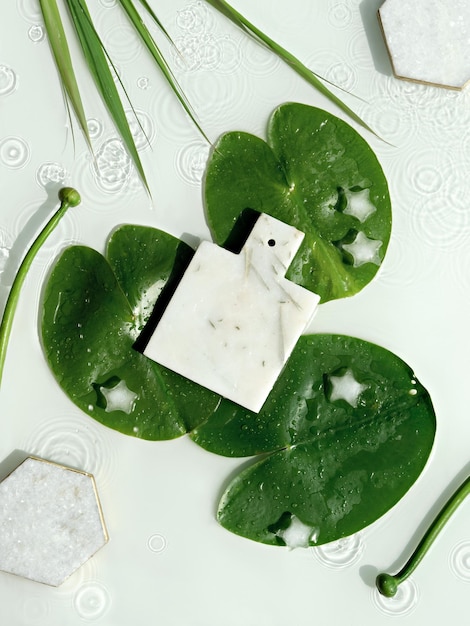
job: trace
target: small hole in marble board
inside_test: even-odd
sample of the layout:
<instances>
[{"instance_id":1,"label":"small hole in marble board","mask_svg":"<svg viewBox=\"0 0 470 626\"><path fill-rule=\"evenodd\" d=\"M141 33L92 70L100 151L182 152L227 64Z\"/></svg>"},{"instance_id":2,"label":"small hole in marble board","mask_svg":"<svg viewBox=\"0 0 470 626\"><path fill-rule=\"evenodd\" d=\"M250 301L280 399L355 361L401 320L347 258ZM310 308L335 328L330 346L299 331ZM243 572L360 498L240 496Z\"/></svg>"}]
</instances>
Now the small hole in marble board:
<instances>
[{"instance_id":1,"label":"small hole in marble board","mask_svg":"<svg viewBox=\"0 0 470 626\"><path fill-rule=\"evenodd\" d=\"M267 243L268 243L268 246L273 247L276 245L276 241L273 239L269 239Z\"/></svg>"}]
</instances>

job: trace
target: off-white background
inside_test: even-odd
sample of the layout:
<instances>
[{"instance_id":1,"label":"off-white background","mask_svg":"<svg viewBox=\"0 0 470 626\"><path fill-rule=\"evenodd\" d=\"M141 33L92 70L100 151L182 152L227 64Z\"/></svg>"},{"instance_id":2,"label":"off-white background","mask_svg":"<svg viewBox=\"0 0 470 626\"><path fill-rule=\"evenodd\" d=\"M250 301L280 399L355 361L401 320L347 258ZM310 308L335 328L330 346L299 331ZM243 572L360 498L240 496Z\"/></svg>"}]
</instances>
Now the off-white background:
<instances>
[{"instance_id":1,"label":"off-white background","mask_svg":"<svg viewBox=\"0 0 470 626\"><path fill-rule=\"evenodd\" d=\"M469 504L464 504L417 571L393 601L380 600L372 585L377 569L397 570L440 505L468 471L470 428L468 401L470 290L470 91L452 92L398 81L393 77L376 16L380 0L232 0L235 7L320 74L364 99L343 96L390 144L360 130L379 157L390 184L394 221L388 254L377 279L355 298L321 306L310 330L352 334L388 347L408 362L431 393L439 422L435 446L425 471L407 496L387 515L355 537L323 549L290 551L258 545L225 532L214 520L215 505L225 481L242 462L210 455L187 440L151 444L112 432L82 414L63 394L45 364L38 336L38 313L43 284L60 249L77 242L102 250L109 231L124 222L155 226L191 241L209 235L204 217L201 184L208 148L184 114L132 32L114 0L98 0L89 5L152 143L150 147L137 135L154 200L143 191L85 72L78 70L86 92L85 106L100 169L98 174L77 129L74 143L36 0L14 0L3 5L0 23L0 299L3 306L12 277L30 239L54 208L57 189L64 183L78 187L84 202L68 214L38 256L24 287L13 329L0 396L0 461L18 449L83 469L95 474L111 542L57 590L0 573L0 619L10 626L77 626L86 622L109 626L160 624L166 626L267 626L425 624L469 624L470 557ZM208 135L213 141L226 130L245 130L263 136L269 113L282 102L299 101L342 114L272 55L244 35L201 0L152 0L151 4L181 49L186 66L165 42L161 42Z\"/></svg>"}]
</instances>

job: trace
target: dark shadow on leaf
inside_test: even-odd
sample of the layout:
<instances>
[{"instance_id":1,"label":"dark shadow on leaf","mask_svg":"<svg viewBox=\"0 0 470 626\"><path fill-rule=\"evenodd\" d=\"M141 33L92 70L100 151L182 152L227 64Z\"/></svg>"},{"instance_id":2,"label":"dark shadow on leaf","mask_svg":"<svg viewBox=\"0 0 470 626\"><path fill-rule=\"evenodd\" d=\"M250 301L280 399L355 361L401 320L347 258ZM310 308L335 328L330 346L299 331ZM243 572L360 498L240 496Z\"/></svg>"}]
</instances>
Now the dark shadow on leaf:
<instances>
[{"instance_id":1,"label":"dark shadow on leaf","mask_svg":"<svg viewBox=\"0 0 470 626\"><path fill-rule=\"evenodd\" d=\"M190 262L194 255L194 251L184 243L179 243L175 257L175 262L170 275L157 300L154 308L142 332L134 344L133 348L139 352L144 351L152 335L182 278Z\"/></svg>"},{"instance_id":2,"label":"dark shadow on leaf","mask_svg":"<svg viewBox=\"0 0 470 626\"><path fill-rule=\"evenodd\" d=\"M234 226L225 242L224 242L223 247L233 253L239 254L246 242L252 230L260 215L259 212L250 208L246 208L241 213L237 219Z\"/></svg>"},{"instance_id":3,"label":"dark shadow on leaf","mask_svg":"<svg viewBox=\"0 0 470 626\"><path fill-rule=\"evenodd\" d=\"M335 247L342 258L343 263L346 265L353 266L354 264L354 259L352 255L345 249L344 250L344 245L348 245L352 244L358 235L358 231L355 229L349 229L348 231L342 239L331 242Z\"/></svg>"},{"instance_id":4,"label":"dark shadow on leaf","mask_svg":"<svg viewBox=\"0 0 470 626\"><path fill-rule=\"evenodd\" d=\"M107 406L107 401L105 396L102 391L103 388L107 389L111 389L117 386L121 382L121 378L113 375L105 381L101 383L92 383L93 389L96 395L95 405L99 408L106 410Z\"/></svg>"},{"instance_id":5,"label":"dark shadow on leaf","mask_svg":"<svg viewBox=\"0 0 470 626\"><path fill-rule=\"evenodd\" d=\"M142 332L134 344L134 349L140 352L144 351L153 333L178 286L188 266L194 255L194 251L188 249L187 243L182 243L178 247L172 272L156 303L147 323ZM238 254L243 247L250 233L260 214L256 211L248 208L241 213L223 247L232 252Z\"/></svg>"}]
</instances>

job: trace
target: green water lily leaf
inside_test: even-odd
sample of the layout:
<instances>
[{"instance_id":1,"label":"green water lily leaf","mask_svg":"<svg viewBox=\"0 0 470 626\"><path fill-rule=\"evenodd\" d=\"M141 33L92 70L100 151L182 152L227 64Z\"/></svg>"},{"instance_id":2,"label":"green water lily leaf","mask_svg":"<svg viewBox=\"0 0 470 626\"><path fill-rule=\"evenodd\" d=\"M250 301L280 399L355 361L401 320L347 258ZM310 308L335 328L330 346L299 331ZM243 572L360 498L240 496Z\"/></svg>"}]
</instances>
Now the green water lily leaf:
<instances>
[{"instance_id":1,"label":"green water lily leaf","mask_svg":"<svg viewBox=\"0 0 470 626\"><path fill-rule=\"evenodd\" d=\"M430 397L409 367L398 357L383 348L356 338L334 335L302 335L260 413L254 413L216 395L144 357L136 347L145 335L149 318L158 314L194 253L186 244L156 229L137 226L121 226L109 238L105 256L83 245L67 248L59 258L46 285L43 302L42 337L46 358L59 384L78 407L103 424L125 434L151 440L171 439L187 433L200 446L218 455L256 458L230 482L219 505L218 518L224 528L264 544L298 546L319 545L351 534L379 518L403 496L422 471L431 450L435 432L435 416Z\"/></svg>"},{"instance_id":2,"label":"green water lily leaf","mask_svg":"<svg viewBox=\"0 0 470 626\"><path fill-rule=\"evenodd\" d=\"M43 300L42 337L45 355L54 375L65 392L85 413L109 427L126 434L150 440L172 439L192 429L209 415L220 400L218 396L151 361L135 349L135 343L151 314L158 296L162 297L171 286L175 272L179 274L193 254L192 249L181 241L156 229L131 225L118 228L109 240L105 257L88 247L73 246L65 250L57 261L46 286Z\"/></svg>"},{"instance_id":3,"label":"green water lily leaf","mask_svg":"<svg viewBox=\"0 0 470 626\"><path fill-rule=\"evenodd\" d=\"M267 213L305 232L305 239L287 274L288 278L319 294L323 302L352 295L358 292L373 279L385 255L391 232L391 208L387 182L376 156L364 139L348 124L325 111L302 104L288 103L277 108L270 119L266 141L245 132L228 132L219 139L208 163L204 188L207 217L215 243L224 244L239 217L246 208Z\"/></svg>"},{"instance_id":4,"label":"green water lily leaf","mask_svg":"<svg viewBox=\"0 0 470 626\"><path fill-rule=\"evenodd\" d=\"M259 542L273 545L306 546L326 543L354 533L376 520L401 499L420 474L430 453L435 433L435 413L428 393L409 368L399 357L376 345L352 337L319 334L301 337L291 357L261 411L257 415L224 399L209 420L195 429L192 436L196 443L213 452L228 456L259 456L231 481L221 499L218 511L219 522L230 531Z\"/></svg>"}]
</instances>

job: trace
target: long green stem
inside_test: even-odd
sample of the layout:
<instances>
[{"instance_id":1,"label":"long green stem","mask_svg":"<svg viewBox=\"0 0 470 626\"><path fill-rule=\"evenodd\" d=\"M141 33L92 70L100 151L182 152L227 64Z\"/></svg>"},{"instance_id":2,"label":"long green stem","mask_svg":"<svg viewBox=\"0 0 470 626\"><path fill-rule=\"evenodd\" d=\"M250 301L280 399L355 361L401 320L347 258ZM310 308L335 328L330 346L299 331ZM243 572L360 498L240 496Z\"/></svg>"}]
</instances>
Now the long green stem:
<instances>
[{"instance_id":1,"label":"long green stem","mask_svg":"<svg viewBox=\"0 0 470 626\"><path fill-rule=\"evenodd\" d=\"M378 589L381 594L387 597L392 597L396 594L399 585L411 575L423 558L440 532L458 507L464 500L470 492L470 477L468 477L460 486L446 503L434 520L426 532L416 549L402 569L395 575L384 573L379 574L376 579L376 584Z\"/></svg>"},{"instance_id":2,"label":"long green stem","mask_svg":"<svg viewBox=\"0 0 470 626\"><path fill-rule=\"evenodd\" d=\"M8 343L11 332L14 316L19 299L21 289L29 269L37 253L48 237L52 232L68 209L78 205L81 201L79 193L75 190L71 188L66 187L61 189L59 193L60 207L54 214L37 237L27 252L22 262L13 282L6 304L0 327L0 386L2 377Z\"/></svg>"}]
</instances>

